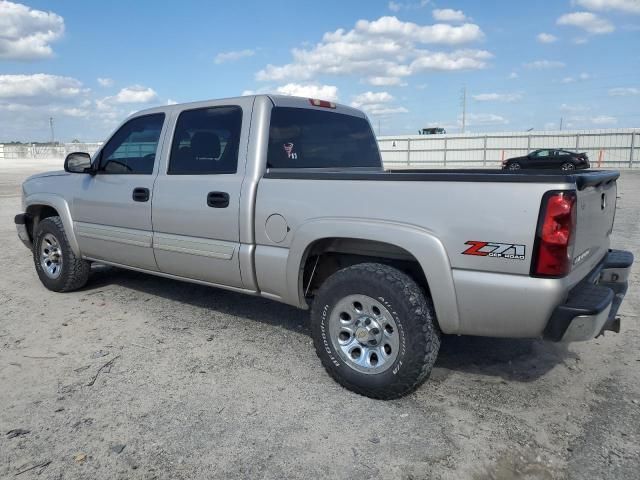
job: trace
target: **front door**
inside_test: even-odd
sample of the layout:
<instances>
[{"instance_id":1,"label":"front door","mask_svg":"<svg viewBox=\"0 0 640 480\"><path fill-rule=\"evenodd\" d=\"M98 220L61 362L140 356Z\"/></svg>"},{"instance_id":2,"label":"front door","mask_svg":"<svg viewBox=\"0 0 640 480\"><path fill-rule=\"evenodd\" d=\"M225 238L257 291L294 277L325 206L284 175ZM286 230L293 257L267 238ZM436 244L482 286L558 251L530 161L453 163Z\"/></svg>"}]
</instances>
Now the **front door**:
<instances>
[{"instance_id":1,"label":"front door","mask_svg":"<svg viewBox=\"0 0 640 480\"><path fill-rule=\"evenodd\" d=\"M115 133L98 154L98 171L96 175L84 175L81 186L72 204L75 231L82 255L86 257L149 270L157 270L152 248L151 204L154 180L157 173L156 156L159 156L165 114L158 113L137 117L128 121Z\"/></svg>"},{"instance_id":2,"label":"front door","mask_svg":"<svg viewBox=\"0 0 640 480\"><path fill-rule=\"evenodd\" d=\"M220 105L181 111L177 119L166 172L161 172L156 180L153 205L154 253L160 271L174 275L229 286L242 287L239 262L239 215L240 195L244 171L244 161L238 163L239 156L244 160L246 151L239 155L240 140L248 136L248 124L250 120L250 102L239 101L247 105Z\"/></svg>"}]
</instances>

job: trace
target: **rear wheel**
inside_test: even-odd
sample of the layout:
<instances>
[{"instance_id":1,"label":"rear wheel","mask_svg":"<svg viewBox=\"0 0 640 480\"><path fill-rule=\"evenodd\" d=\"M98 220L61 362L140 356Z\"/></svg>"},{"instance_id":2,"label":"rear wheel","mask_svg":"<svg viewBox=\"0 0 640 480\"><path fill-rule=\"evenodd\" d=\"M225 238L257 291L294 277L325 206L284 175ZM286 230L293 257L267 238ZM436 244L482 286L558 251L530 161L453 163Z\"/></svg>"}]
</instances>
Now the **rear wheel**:
<instances>
[{"instance_id":1,"label":"rear wheel","mask_svg":"<svg viewBox=\"0 0 640 480\"><path fill-rule=\"evenodd\" d=\"M508 164L508 169L511 170L517 170L521 169L521 167L520 163L516 162L512 162Z\"/></svg>"},{"instance_id":2,"label":"rear wheel","mask_svg":"<svg viewBox=\"0 0 640 480\"><path fill-rule=\"evenodd\" d=\"M431 301L410 277L393 267L376 263L366 263L352 266L336 272L326 280L317 293L312 310L312 331L316 351L328 373L341 385L359 394L378 399L391 399L400 397L414 390L428 378L436 359L440 343L440 336Z\"/></svg>"},{"instance_id":3,"label":"rear wheel","mask_svg":"<svg viewBox=\"0 0 640 480\"><path fill-rule=\"evenodd\" d=\"M38 275L45 287L52 291L61 292L71 291L80 288L85 285L88 279L90 270L90 263L75 255L68 242L60 216L47 217L38 224L34 236L33 255L35 267Z\"/></svg>"},{"instance_id":4,"label":"rear wheel","mask_svg":"<svg viewBox=\"0 0 640 480\"><path fill-rule=\"evenodd\" d=\"M569 162L566 162L561 165L561 170L567 171L571 170L575 170L576 168L574 164Z\"/></svg>"}]
</instances>

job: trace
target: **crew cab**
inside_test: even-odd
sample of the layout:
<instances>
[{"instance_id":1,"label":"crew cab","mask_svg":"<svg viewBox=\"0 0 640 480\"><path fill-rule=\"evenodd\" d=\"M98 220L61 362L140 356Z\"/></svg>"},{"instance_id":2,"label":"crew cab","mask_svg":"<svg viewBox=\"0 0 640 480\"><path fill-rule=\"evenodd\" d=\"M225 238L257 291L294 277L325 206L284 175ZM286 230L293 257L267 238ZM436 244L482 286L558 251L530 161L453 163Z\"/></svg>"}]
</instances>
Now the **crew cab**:
<instances>
[{"instance_id":1,"label":"crew cab","mask_svg":"<svg viewBox=\"0 0 640 480\"><path fill-rule=\"evenodd\" d=\"M59 293L82 288L89 280L93 262L260 296L311 311L311 329L316 351L328 373L342 385L358 393L380 399L397 398L414 390L429 376L439 350L441 334L544 338L554 341L587 340L620 327L616 313L625 294L633 256L628 252L609 249L616 205L616 171L534 172L491 170L421 170L385 171L371 126L362 111L326 101L283 96L261 95L150 108L130 116L91 159L86 153L72 153L65 159L64 170L32 176L23 183L22 212L15 217L19 237L32 252L36 271L44 286Z\"/></svg>"}]
</instances>

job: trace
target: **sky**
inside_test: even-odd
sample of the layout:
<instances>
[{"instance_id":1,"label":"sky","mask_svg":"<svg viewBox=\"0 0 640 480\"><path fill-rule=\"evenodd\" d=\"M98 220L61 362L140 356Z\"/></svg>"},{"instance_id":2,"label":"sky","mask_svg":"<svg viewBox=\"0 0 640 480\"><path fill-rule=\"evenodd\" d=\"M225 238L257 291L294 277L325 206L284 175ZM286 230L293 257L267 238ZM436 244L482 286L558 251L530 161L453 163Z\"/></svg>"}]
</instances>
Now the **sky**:
<instances>
[{"instance_id":1,"label":"sky","mask_svg":"<svg viewBox=\"0 0 640 480\"><path fill-rule=\"evenodd\" d=\"M378 135L413 134L423 127L445 127L449 133L461 132L463 103L466 103L465 132L547 130L566 129L590 129L640 127L640 0L475 0L322 0L173 1L147 0L98 2L79 0L13 2L0 0L0 141L47 141L51 138L50 120L52 116L56 141L102 141L127 115L150 106L259 93L277 93L327 99L364 109Z\"/></svg>"}]
</instances>

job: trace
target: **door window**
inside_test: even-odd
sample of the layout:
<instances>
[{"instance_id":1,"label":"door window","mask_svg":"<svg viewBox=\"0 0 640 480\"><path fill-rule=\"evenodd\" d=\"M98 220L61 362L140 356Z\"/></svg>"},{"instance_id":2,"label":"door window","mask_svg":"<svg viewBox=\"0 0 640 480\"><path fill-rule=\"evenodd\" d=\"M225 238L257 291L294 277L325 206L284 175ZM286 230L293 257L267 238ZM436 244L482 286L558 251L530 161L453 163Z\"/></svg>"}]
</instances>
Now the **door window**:
<instances>
[{"instance_id":1,"label":"door window","mask_svg":"<svg viewBox=\"0 0 640 480\"><path fill-rule=\"evenodd\" d=\"M544 158L549 156L549 150L540 150L536 152L535 152L533 156L539 158Z\"/></svg>"},{"instance_id":2,"label":"door window","mask_svg":"<svg viewBox=\"0 0 640 480\"><path fill-rule=\"evenodd\" d=\"M190 110L181 113L177 122L172 145L168 174L173 175L224 174L232 174L237 172L238 154L242 121L242 109L237 106L224 106Z\"/></svg>"},{"instance_id":3,"label":"door window","mask_svg":"<svg viewBox=\"0 0 640 480\"><path fill-rule=\"evenodd\" d=\"M102 150L100 157L100 173L123 174L152 174L157 149L165 115L160 113L135 118L126 123L115 133Z\"/></svg>"}]
</instances>

